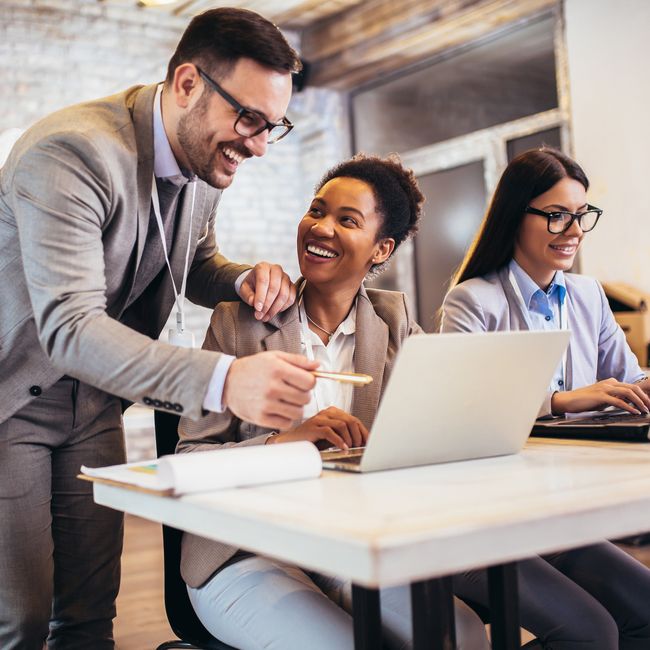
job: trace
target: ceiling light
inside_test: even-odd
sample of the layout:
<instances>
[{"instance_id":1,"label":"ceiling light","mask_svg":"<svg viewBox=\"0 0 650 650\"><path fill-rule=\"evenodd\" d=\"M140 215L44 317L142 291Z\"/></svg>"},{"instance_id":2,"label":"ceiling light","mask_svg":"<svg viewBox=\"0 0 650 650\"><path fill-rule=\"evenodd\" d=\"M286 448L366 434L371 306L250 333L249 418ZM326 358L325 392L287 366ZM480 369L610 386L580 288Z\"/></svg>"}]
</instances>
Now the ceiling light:
<instances>
[{"instance_id":1,"label":"ceiling light","mask_svg":"<svg viewBox=\"0 0 650 650\"><path fill-rule=\"evenodd\" d=\"M138 2L139 6L146 7L151 7L167 5L174 4L180 0L139 0Z\"/></svg>"}]
</instances>

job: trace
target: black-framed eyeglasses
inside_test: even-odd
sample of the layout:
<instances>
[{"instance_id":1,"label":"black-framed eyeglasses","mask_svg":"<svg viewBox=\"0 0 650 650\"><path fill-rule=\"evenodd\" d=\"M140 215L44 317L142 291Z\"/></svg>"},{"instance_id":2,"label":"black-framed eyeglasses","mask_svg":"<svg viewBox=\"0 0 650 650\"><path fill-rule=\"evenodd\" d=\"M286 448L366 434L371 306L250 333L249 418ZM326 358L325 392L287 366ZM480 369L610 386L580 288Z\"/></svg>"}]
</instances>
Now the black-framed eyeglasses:
<instances>
[{"instance_id":1,"label":"black-framed eyeglasses","mask_svg":"<svg viewBox=\"0 0 650 650\"><path fill-rule=\"evenodd\" d=\"M588 204L586 210L581 213L573 213L566 211L558 211L548 212L529 206L526 208L526 212L532 214L542 216L547 218L547 229L550 234L560 234L566 232L577 219L578 224L583 232L588 232L593 230L604 210Z\"/></svg>"},{"instance_id":2,"label":"black-framed eyeglasses","mask_svg":"<svg viewBox=\"0 0 650 650\"><path fill-rule=\"evenodd\" d=\"M244 137L255 137L267 129L268 135L267 143L270 144L276 142L288 134L292 129L294 125L284 116L281 122L275 123L270 122L259 113L243 106L216 82L212 79L201 69L197 65L197 69L200 75L208 84L215 91L237 111L237 116L235 120L234 127L235 132Z\"/></svg>"}]
</instances>

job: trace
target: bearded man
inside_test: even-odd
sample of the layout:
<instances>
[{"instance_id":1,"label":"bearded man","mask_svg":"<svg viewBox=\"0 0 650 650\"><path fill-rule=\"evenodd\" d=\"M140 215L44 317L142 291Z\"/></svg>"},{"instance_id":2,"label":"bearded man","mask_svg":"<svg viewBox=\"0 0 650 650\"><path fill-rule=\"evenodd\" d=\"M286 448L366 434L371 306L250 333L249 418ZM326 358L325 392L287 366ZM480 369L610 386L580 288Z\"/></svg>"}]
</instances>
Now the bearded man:
<instances>
[{"instance_id":1,"label":"bearded man","mask_svg":"<svg viewBox=\"0 0 650 650\"><path fill-rule=\"evenodd\" d=\"M256 13L237 9L215 9L193 18L173 55L164 84L133 87L117 95L64 109L38 122L18 140L0 174L0 374L0 645L1 649L41 650L45 638L50 648L113 648L112 622L118 589L123 520L119 513L94 505L90 484L74 479L81 465L102 466L125 462L121 410L132 401L193 418L227 408L244 420L281 430L300 417L314 383L313 364L300 356L269 352L241 359L157 341L174 303L177 309L177 327L172 338L187 343L182 306L183 296L212 309L218 301L241 298L255 307L257 318L267 320L294 301L293 285L279 266L262 263L252 268L227 261L217 250L213 224L220 196L246 158L264 155L268 145L286 135L292 126L285 115L299 58L276 27Z\"/></svg>"}]
</instances>

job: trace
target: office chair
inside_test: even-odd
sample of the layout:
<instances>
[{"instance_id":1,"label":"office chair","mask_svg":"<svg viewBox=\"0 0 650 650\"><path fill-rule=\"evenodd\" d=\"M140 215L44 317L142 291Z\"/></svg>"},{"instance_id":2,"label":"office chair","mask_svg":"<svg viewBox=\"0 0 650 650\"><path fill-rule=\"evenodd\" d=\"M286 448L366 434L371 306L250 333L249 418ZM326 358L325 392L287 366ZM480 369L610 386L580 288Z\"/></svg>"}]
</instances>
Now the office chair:
<instances>
[{"instance_id":1,"label":"office chair","mask_svg":"<svg viewBox=\"0 0 650 650\"><path fill-rule=\"evenodd\" d=\"M177 636L179 640L165 642L157 647L157 650L185 649L206 650L237 650L219 641L206 630L194 612L183 580L180 573L180 559L182 531L162 525L164 560L164 600L166 613L170 627ZM157 456L173 454L178 440L177 428L180 416L159 411L155 411L154 419Z\"/></svg>"}]
</instances>

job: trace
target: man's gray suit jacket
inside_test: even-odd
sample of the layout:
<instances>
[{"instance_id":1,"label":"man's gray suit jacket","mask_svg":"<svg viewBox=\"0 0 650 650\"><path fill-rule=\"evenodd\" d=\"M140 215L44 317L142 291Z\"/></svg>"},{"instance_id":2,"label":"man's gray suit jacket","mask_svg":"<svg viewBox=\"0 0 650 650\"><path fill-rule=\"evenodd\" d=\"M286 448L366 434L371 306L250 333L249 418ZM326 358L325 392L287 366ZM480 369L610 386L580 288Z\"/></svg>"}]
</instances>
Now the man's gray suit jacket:
<instances>
[{"instance_id":1,"label":"man's gray suit jacket","mask_svg":"<svg viewBox=\"0 0 650 650\"><path fill-rule=\"evenodd\" d=\"M152 113L156 85L134 87L114 96L70 107L48 116L27 131L15 145L0 175L0 423L66 374L129 401L147 403L194 418L202 415L202 402L219 355L212 351L183 349L156 340L173 306L174 295L169 276L149 287L131 310L126 310L142 256L150 215L154 157ZM235 300L234 281L247 267L231 263L218 253L214 231L215 212L221 192L198 180L191 233L189 224L191 193L187 191L179 206L170 261L176 285L180 286L188 235L192 263L186 292L191 301L212 308L219 300Z\"/></svg>"}]
</instances>

